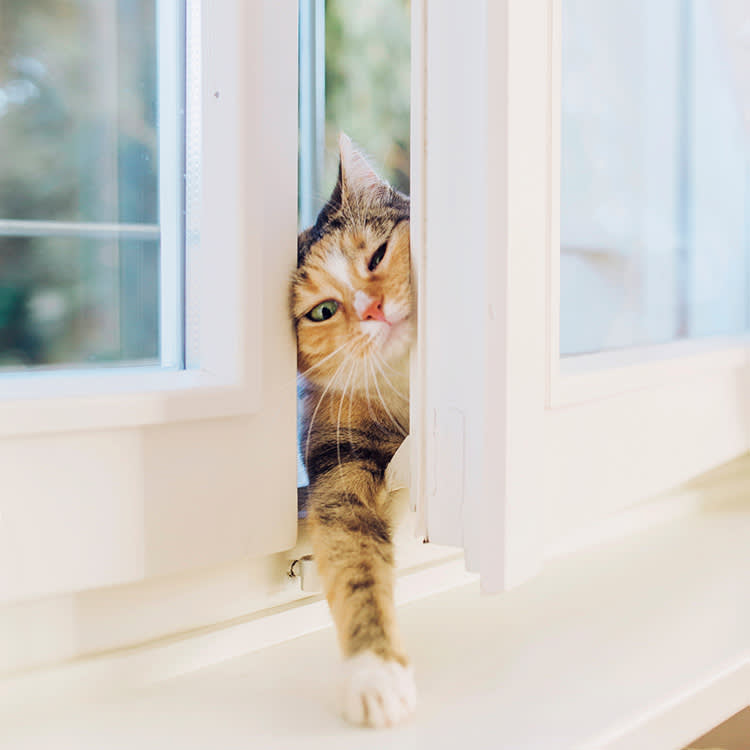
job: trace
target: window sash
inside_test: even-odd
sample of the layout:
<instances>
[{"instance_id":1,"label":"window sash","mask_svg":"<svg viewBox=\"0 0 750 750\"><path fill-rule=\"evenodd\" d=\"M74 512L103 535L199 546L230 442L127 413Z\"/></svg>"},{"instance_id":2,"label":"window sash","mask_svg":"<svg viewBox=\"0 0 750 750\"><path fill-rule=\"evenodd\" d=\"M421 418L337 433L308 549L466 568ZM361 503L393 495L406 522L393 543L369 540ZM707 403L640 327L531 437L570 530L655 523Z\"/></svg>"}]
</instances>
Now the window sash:
<instances>
[{"instance_id":1,"label":"window sash","mask_svg":"<svg viewBox=\"0 0 750 750\"><path fill-rule=\"evenodd\" d=\"M601 369L593 371L594 359L560 362L559 345L560 0L512 0L457 9L449 4L429 4L421 69L425 69L423 129L413 151L424 150L424 187L412 195L413 237L425 237L416 255L421 333L412 391L417 396L412 423L422 437L417 478L430 541L463 546L470 569L481 571L483 589L494 591L514 586L536 574L563 537L586 538L586 529L750 449L750 403L746 373L750 352L744 337L713 341L716 351L696 352L692 341L659 350L660 359L622 364L595 354ZM461 299L461 305L445 305L447 299Z\"/></svg>"},{"instance_id":2,"label":"window sash","mask_svg":"<svg viewBox=\"0 0 750 750\"><path fill-rule=\"evenodd\" d=\"M184 302L183 298L185 185L187 180L200 178L194 171L186 175L184 150L185 138L185 77L192 81L200 75L200 57L187 55L182 45L194 43L185 32L185 6L200 8L198 0L156 0L156 62L158 71L157 122L159 165L159 224L108 222L21 220L0 218L0 236L17 237L60 237L120 240L149 240L158 242L160 262L159 277L159 361L166 370L182 367L184 360ZM108 366L121 368L127 362L117 361ZM187 70L185 63L189 59L193 64L193 70ZM63 364L59 369L72 369ZM89 369L79 364L78 369ZM21 370L18 374L29 374Z\"/></svg>"},{"instance_id":3,"label":"window sash","mask_svg":"<svg viewBox=\"0 0 750 750\"><path fill-rule=\"evenodd\" d=\"M189 0L185 24L193 41L187 52L188 90L167 93L159 114L164 153L161 226L103 224L74 225L54 222L3 222L6 231L113 233L109 236L156 234L162 238L162 274L176 282L162 287L162 326L171 327L185 315L185 340L162 338L163 368L135 367L84 370L76 368L9 373L0 378L0 435L164 423L215 416L253 413L259 409L262 330L261 245L267 238L247 233L253 219L262 224L252 207L266 202L259 183L247 184L243 156L254 152L245 144L254 131L254 107L248 106L249 90L261 100L267 116L272 118L276 99L255 80L253 71L236 63L243 58L239 32L218 45L215 40L244 22L245 9L239 0L226 0L212 5L210 14L204 1ZM176 72L177 41L172 24L179 22L180 14L177 0L160 0L159 6L161 94L169 87L167 78ZM185 231L188 259L182 274L182 194L180 165L183 139L176 115L187 97L190 134L187 145L188 192L186 199L187 226ZM201 56L201 49L212 49L211 56ZM184 357L188 370L180 371Z\"/></svg>"},{"instance_id":4,"label":"window sash","mask_svg":"<svg viewBox=\"0 0 750 750\"><path fill-rule=\"evenodd\" d=\"M204 189L196 203L197 252L193 272L200 313L195 323L200 367L168 371L155 367L126 371L44 372L4 379L0 416L4 484L0 588L0 600L12 601L119 584L221 565L237 559L274 554L294 546L297 530L295 480L295 347L287 311L287 283L294 265L297 216L297 59L297 6L272 0L213 0L200 3L199 27L205 57L200 80L200 139ZM39 518L55 520L40 526Z\"/></svg>"}]
</instances>

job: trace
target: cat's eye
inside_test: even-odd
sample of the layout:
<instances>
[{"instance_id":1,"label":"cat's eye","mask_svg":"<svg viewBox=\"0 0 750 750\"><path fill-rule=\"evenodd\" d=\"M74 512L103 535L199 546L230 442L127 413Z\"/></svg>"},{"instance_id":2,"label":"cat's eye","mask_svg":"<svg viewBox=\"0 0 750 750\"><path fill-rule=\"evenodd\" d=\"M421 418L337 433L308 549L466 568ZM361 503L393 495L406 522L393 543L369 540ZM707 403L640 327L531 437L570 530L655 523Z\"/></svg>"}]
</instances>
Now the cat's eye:
<instances>
[{"instance_id":1,"label":"cat's eye","mask_svg":"<svg viewBox=\"0 0 750 750\"><path fill-rule=\"evenodd\" d=\"M387 242L384 242L376 251L373 255L369 262L368 267L369 271L373 271L381 262L386 252Z\"/></svg>"},{"instance_id":2,"label":"cat's eye","mask_svg":"<svg viewBox=\"0 0 750 750\"><path fill-rule=\"evenodd\" d=\"M334 300L327 300L315 306L306 316L309 319L315 322L321 322L327 320L333 316L338 309L339 304Z\"/></svg>"}]
</instances>

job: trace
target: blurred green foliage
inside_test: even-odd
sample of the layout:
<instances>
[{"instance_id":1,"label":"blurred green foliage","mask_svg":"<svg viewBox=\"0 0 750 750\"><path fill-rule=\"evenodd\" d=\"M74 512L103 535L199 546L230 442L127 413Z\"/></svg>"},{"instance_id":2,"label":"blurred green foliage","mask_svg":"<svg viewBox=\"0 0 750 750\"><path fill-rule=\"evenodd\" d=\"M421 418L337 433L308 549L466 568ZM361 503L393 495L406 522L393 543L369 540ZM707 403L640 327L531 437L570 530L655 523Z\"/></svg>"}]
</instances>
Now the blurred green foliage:
<instances>
[{"instance_id":1,"label":"blurred green foliage","mask_svg":"<svg viewBox=\"0 0 750 750\"><path fill-rule=\"evenodd\" d=\"M326 170L324 185L329 190L335 182L338 158L337 139L340 131L346 132L364 152L372 158L373 164L392 185L403 192L409 194L410 88L410 0L326 0Z\"/></svg>"},{"instance_id":2,"label":"blurred green foliage","mask_svg":"<svg viewBox=\"0 0 750 750\"><path fill-rule=\"evenodd\" d=\"M157 80L155 0L0 0L0 220L158 224ZM16 235L0 237L0 368L148 360L159 356L158 299L159 243L25 234L20 229Z\"/></svg>"}]
</instances>

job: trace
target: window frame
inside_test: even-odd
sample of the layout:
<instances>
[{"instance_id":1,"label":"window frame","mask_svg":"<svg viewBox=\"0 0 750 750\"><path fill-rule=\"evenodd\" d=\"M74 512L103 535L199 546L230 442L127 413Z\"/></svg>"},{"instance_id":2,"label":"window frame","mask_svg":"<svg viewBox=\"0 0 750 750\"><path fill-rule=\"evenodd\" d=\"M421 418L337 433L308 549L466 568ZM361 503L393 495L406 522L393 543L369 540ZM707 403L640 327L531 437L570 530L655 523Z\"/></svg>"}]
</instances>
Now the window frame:
<instances>
[{"instance_id":1,"label":"window frame","mask_svg":"<svg viewBox=\"0 0 750 750\"><path fill-rule=\"evenodd\" d=\"M242 59L239 37L223 33L226 28L237 28L244 14L240 0L223 0L208 11L206 2L187 0L188 69L198 73L190 82L188 114L199 138L200 195L187 196L185 292L185 367L135 367L44 369L3 373L0 377L0 436L161 424L178 421L254 413L260 407L262 326L261 238L249 228L262 214L262 206L270 200L263 190L262 180L245 180L242 157L249 155L248 134L258 131L252 97L262 96L261 109L266 117L285 116L286 104L264 91L255 71L237 63ZM168 216L162 225L162 241L174 244L184 232L174 224L182 210L172 188L166 191L160 175L160 201ZM167 299L160 303L162 325L173 323L183 304L177 285L161 284L161 289L173 287ZM162 273L182 273L172 247L162 254ZM159 0L159 23L175 19L176 0ZM161 165L173 166L180 155L170 146ZM167 349L167 361L176 362L178 354L174 345ZM159 140L163 146L174 133L174 122ZM261 154L253 154L259 165L264 162Z\"/></svg>"},{"instance_id":2,"label":"window frame","mask_svg":"<svg viewBox=\"0 0 750 750\"><path fill-rule=\"evenodd\" d=\"M553 409L619 395L633 390L658 387L672 381L693 376L698 372L718 372L724 370L739 374L750 360L750 332L702 338L677 339L663 344L631 347L625 349L562 357L560 353L560 263L562 243L560 236L560 184L561 153L562 13L562 0L554 0L550 6L549 27L549 107L547 116L549 121L548 166L549 221L546 264L548 277L549 340L547 350L548 408Z\"/></svg>"},{"instance_id":3,"label":"window frame","mask_svg":"<svg viewBox=\"0 0 750 750\"><path fill-rule=\"evenodd\" d=\"M623 518L634 506L750 449L750 349L746 335L718 340L678 342L662 347L559 360L559 210L561 45L560 38L561 0L511 0L458 10L446 4L429 5L426 27L424 132L419 142L426 145L425 188L411 200L426 238L418 255L420 312L425 331L417 352L414 422L422 435L423 459L415 465L430 540L464 547L469 568L481 571L484 590L495 591L515 586L539 572L556 549L571 548L572 540L584 538L604 519ZM445 299L462 299L445 318Z\"/></svg>"},{"instance_id":4,"label":"window frame","mask_svg":"<svg viewBox=\"0 0 750 750\"><path fill-rule=\"evenodd\" d=\"M193 323L200 349L200 369L171 372L93 372L70 374L71 393L53 398L7 398L0 411L0 423L7 434L0 442L4 490L0 504L0 604L129 583L220 566L237 560L270 556L293 547L297 539L296 464L296 348L288 314L288 281L296 260L297 210L297 4L263 0L203 0L199 5L203 67L202 80L203 189L200 205L201 254L189 282L199 294L200 307ZM56 388L66 379L63 374L37 373L34 386L45 394L44 377L57 377Z\"/></svg>"}]
</instances>

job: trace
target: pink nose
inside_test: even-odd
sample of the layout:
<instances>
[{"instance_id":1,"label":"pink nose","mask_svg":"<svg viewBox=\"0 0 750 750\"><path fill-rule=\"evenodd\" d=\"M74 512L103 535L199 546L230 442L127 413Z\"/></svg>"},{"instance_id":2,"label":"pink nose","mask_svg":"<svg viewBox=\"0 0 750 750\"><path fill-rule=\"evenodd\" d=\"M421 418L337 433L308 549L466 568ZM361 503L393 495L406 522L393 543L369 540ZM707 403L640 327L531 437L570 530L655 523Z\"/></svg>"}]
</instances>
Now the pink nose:
<instances>
[{"instance_id":1,"label":"pink nose","mask_svg":"<svg viewBox=\"0 0 750 750\"><path fill-rule=\"evenodd\" d=\"M361 312L360 319L364 321L371 320L382 321L386 321L386 318L382 309L382 300L373 299L367 307Z\"/></svg>"}]
</instances>

